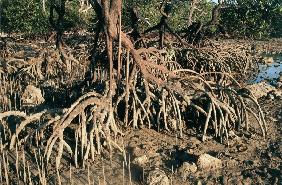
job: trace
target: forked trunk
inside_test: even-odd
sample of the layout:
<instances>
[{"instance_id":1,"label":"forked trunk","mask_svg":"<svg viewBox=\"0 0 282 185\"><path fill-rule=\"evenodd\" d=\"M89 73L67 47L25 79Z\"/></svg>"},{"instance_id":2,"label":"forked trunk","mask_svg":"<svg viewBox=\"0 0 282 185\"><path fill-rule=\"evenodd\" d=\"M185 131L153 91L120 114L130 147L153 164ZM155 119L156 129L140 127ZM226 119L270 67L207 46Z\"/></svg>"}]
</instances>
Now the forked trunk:
<instances>
[{"instance_id":1,"label":"forked trunk","mask_svg":"<svg viewBox=\"0 0 282 185\"><path fill-rule=\"evenodd\" d=\"M90 1L96 12L97 16L101 18L101 20L100 20L103 24L103 30L105 34L107 39L106 40L107 50L109 62L110 72L110 90L111 88L109 95L110 95L113 89L113 81L112 77L113 77L112 71L113 61L113 52L112 48L113 44L112 42L119 39L122 46L129 51L133 58L135 62L142 72L142 73L146 79L152 81L153 83L160 84L161 80L154 77L154 76L150 75L148 71L142 61L142 59L139 52L135 49L133 44L126 34L119 30L120 25L119 20L120 15L121 17L122 4L122 0L90 0Z\"/></svg>"}]
</instances>

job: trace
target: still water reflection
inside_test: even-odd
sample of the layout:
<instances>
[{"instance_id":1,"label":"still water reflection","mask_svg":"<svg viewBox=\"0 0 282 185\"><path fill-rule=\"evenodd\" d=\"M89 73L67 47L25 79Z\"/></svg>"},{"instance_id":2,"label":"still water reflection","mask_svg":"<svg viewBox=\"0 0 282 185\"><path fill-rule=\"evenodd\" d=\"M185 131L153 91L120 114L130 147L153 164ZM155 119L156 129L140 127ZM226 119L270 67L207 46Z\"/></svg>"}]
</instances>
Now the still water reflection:
<instances>
[{"instance_id":1,"label":"still water reflection","mask_svg":"<svg viewBox=\"0 0 282 185\"><path fill-rule=\"evenodd\" d=\"M273 57L273 62L270 64L259 64L259 72L256 77L252 80L251 79L251 83L258 83L264 81L266 81L270 83L271 84L275 84L279 78L281 75L282 77L282 54L278 55L274 55L270 56L269 55L266 57Z\"/></svg>"}]
</instances>

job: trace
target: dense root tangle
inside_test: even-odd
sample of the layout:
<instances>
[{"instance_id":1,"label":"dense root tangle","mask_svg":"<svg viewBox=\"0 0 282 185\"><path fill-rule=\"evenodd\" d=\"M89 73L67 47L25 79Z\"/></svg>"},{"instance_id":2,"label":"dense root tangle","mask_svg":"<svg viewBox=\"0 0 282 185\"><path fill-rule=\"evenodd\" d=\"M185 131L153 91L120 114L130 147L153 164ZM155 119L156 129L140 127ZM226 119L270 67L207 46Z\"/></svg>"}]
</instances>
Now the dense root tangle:
<instances>
[{"instance_id":1,"label":"dense root tangle","mask_svg":"<svg viewBox=\"0 0 282 185\"><path fill-rule=\"evenodd\" d=\"M103 93L98 93L91 90L79 98L69 107L56 114L44 110L38 113L30 115L20 112L14 112L0 113L0 125L4 125L3 129L6 134L5 147L12 149L22 144L33 143L25 141L33 138L43 150L46 164L56 155L56 166L58 170L62 159L68 151L76 166L80 165L78 161L82 162L88 159L94 159L94 154L100 154L105 147L111 151L114 147L124 153L124 147L116 141L117 137L123 135L121 127L133 126L137 128L143 125L161 130L163 129L178 133L181 137L183 132L189 125L189 120L196 118L204 122L195 120L196 124L202 128L202 140L205 141L208 135L212 135L228 143L230 131L237 130L249 131L250 127L260 129L264 138L267 131L263 113L255 98L248 90L241 87L230 72L233 67L224 59L217 61L222 56L228 56L229 52L216 54L209 49L195 50L191 48L186 49L195 53L192 58L187 57L192 65L201 60L195 56L205 57L204 69L188 68L177 62L177 55L169 50L160 50L153 48L144 48L136 49L126 34L121 31L120 16L122 0L104 1L95 1L95 6L99 6L103 16L104 31L106 36L107 55L109 62L109 77ZM19 117L20 122L14 132L8 132L7 122L6 118L12 116ZM54 55L53 60L47 58L51 64L60 61L66 64L77 60L59 55ZM118 57L114 57L113 45L114 41L118 41ZM255 118L258 124L248 122L251 116ZM118 62L118 70L114 70L114 62ZM213 80L213 76L220 76L220 80ZM218 66L220 70L213 70L213 66ZM36 68L36 64L26 69ZM121 108L125 111L120 116Z\"/></svg>"},{"instance_id":2,"label":"dense root tangle","mask_svg":"<svg viewBox=\"0 0 282 185\"><path fill-rule=\"evenodd\" d=\"M5 136L9 142L10 149L13 149L17 145L25 144L28 138L35 138L36 143L46 143L44 156L46 157L46 163L47 165L53 149L54 151L54 145L59 146L56 162L57 168L59 166L64 147L74 158L75 165L78 166L78 152L81 156L81 160L85 160L89 158L94 159L94 154L100 154L102 149L103 144L100 143L104 140L110 150L113 146L117 148L122 152L122 148L116 144L112 138L112 134L114 133L114 139L118 134L122 134L120 130L116 126L114 114L111 110L110 102L106 97L94 92L89 92L80 98L68 109L64 110L63 114L58 115L51 119L43 119L47 114L51 114L53 111L45 111L28 116L24 112L13 111L2 113L0 115L1 124L6 132L8 129L4 118L11 116L19 117L23 119L17 128L16 127L15 133L8 132ZM37 126L33 132L27 133L24 131L35 121ZM74 142L73 138L75 138L76 147L73 149L68 142ZM75 134L73 135L66 136L66 129L70 129L67 131Z\"/></svg>"},{"instance_id":3,"label":"dense root tangle","mask_svg":"<svg viewBox=\"0 0 282 185\"><path fill-rule=\"evenodd\" d=\"M55 154L57 169L66 150L72 158L76 166L80 165L78 161L93 159L95 154L100 154L104 147L109 149L116 148L122 152L124 147L114 141L118 135L122 136L121 126L132 126L137 128L143 125L153 128L175 132L182 136L183 132L189 125L189 120L195 119L189 115L191 111L204 121L196 123L202 128L202 140L206 139L207 135L212 135L228 143L229 131L238 130L243 130L247 131L251 128L260 128L262 135L266 136L266 127L263 114L256 100L248 90L241 87L235 79L229 73L221 72L199 72L189 69L184 69L176 62L176 58L167 51L151 48L128 51L126 47L122 53L123 72L121 76L122 81L112 93L112 97L107 96L109 89L104 89L104 95L93 92L89 92L78 99L71 107L56 115L52 114L51 118L43 119L51 111L45 111L29 116L21 112L0 113L1 125L7 125L5 118L12 115L20 118L21 122L13 133L6 134L8 146L12 149L16 146L31 142L25 142L30 138L36 138L38 143L42 143L46 162ZM214 74L219 74L223 77L221 83L216 83L208 77ZM124 103L124 117L119 117L120 107ZM257 121L257 125L248 121L252 115ZM34 132L27 132L31 125ZM54 146L59 146L56 151Z\"/></svg>"},{"instance_id":4,"label":"dense root tangle","mask_svg":"<svg viewBox=\"0 0 282 185\"><path fill-rule=\"evenodd\" d=\"M266 127L263 113L253 95L246 89L242 88L239 84L229 73L219 72L205 72L199 73L193 70L186 69L182 69L179 64L172 61L163 61L163 57L151 51L149 55L147 52L146 58L150 65L155 67L148 69L147 67L145 72L150 71L149 73L142 73L143 71L137 68L133 71L128 79L124 94L119 97L118 103L124 101L128 104L134 104L130 107L126 106L126 116L130 115L127 109L131 110L132 125L137 128L139 124L144 124L144 119L151 126L158 128L163 127L167 130L172 129L176 131L180 131L180 136L185 126L185 119L189 119L186 114L189 109L192 109L197 115L207 117L203 127L203 140L205 140L208 128L213 128L216 137L220 137L221 141L228 140L228 134L230 130L244 129L248 131L250 126L249 121L249 115L255 116L263 136L265 137L266 131ZM219 73L222 77L221 83L216 83L209 80L209 77ZM128 120L127 116L124 120ZM120 100L124 97L124 100Z\"/></svg>"},{"instance_id":5,"label":"dense root tangle","mask_svg":"<svg viewBox=\"0 0 282 185\"><path fill-rule=\"evenodd\" d=\"M82 97L74 103L60 119L58 122L54 122L52 134L48 139L45 151L47 162L50 158L51 153L56 142L58 142L59 147L58 151L58 155L56 159L56 165L59 166L63 151L64 146L68 150L71 155L74 154L75 165L78 165L77 157L78 151L78 147L77 142L80 141L82 160L90 158L94 159L94 153L101 154L101 137L105 140L108 145L110 149L114 146L118 148L122 152L123 150L112 139L112 133L114 133L115 138L120 132L115 122L114 114L110 106L110 101L104 97L94 92L90 92ZM65 129L76 123L72 122L78 117L79 119L79 125L75 130L76 146L74 152L72 149L67 143L64 139L64 135Z\"/></svg>"},{"instance_id":6,"label":"dense root tangle","mask_svg":"<svg viewBox=\"0 0 282 185\"><path fill-rule=\"evenodd\" d=\"M222 41L207 41L206 46L199 49L176 49L176 54L178 61L182 67L194 70L200 73L207 72L220 72L229 73L237 79L242 80L243 76L246 79L250 78L253 75L254 71L258 69L257 63L258 59L257 57L251 55L249 49L239 43L230 43Z\"/></svg>"},{"instance_id":7,"label":"dense root tangle","mask_svg":"<svg viewBox=\"0 0 282 185\"><path fill-rule=\"evenodd\" d=\"M75 81L84 80L84 76L88 62L87 60L88 56L79 46L76 50L66 47L59 51L50 46L45 48L41 48L37 45L27 46L23 43L7 43L7 48L6 52L9 53L4 59L0 58L0 111L22 110L22 102L20 100L27 85L31 85L42 88L41 89L44 95L44 89L59 89L62 87L71 87Z\"/></svg>"}]
</instances>

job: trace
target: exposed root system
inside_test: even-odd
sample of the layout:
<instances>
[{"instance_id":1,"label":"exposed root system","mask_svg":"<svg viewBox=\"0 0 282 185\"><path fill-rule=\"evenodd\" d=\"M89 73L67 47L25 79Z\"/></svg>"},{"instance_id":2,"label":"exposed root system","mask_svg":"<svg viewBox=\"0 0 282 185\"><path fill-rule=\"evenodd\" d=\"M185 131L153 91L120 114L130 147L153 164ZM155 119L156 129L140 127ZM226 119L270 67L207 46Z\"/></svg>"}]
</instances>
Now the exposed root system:
<instances>
[{"instance_id":1,"label":"exposed root system","mask_svg":"<svg viewBox=\"0 0 282 185\"><path fill-rule=\"evenodd\" d=\"M2 152L9 149L18 152L19 148L37 146L35 154L36 163L40 172L40 182L45 185L47 170L50 165L50 159L54 159L58 174L62 158L69 158L76 167L85 165L85 161L94 160L95 155L100 154L106 150L111 152L116 149L121 152L126 160L125 149L120 139L124 136L123 129L130 127L137 128L146 127L178 134L181 138L186 130L194 125L201 129L200 133L203 141L211 136L228 145L230 133L236 130L248 132L250 128L254 129L264 137L266 136L267 128L263 113L257 101L250 91L242 87L237 80L239 75L246 74L255 66L254 58L240 48L236 49L213 42L211 46L202 48L167 49L143 48L137 50L132 49L125 36L121 36L123 48L120 46L117 52L120 57L112 59L119 64L118 70L114 67L112 72L107 73L107 67L93 68L95 71L90 71L92 79L75 90L76 94L83 89L87 89L84 94L71 103L70 107L62 109L49 109L41 108L37 105L27 108L22 106L20 99L27 81L33 85L42 88L48 83L53 83L48 85L56 89L64 87L70 87L74 83L83 81L87 64L87 54L76 56L74 50L70 48L64 48L60 52L51 48L42 49L34 48L29 54L25 53L20 57L16 57L21 53L14 52L12 48L6 51L6 58L1 61L0 71L1 95L0 131ZM17 124L11 127L9 118L13 118ZM254 117L258 123L249 122L249 117ZM106 76L112 73L112 77ZM29 182L26 178L23 182Z\"/></svg>"}]
</instances>

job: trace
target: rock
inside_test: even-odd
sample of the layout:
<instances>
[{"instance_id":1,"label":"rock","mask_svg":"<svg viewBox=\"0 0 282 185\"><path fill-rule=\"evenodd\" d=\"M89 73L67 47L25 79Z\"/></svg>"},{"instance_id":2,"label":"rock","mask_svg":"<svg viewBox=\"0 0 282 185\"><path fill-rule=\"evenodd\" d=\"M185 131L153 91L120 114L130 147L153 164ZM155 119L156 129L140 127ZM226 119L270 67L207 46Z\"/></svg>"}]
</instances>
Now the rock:
<instances>
[{"instance_id":1,"label":"rock","mask_svg":"<svg viewBox=\"0 0 282 185\"><path fill-rule=\"evenodd\" d=\"M278 98L278 99L282 97L282 91L280 90L275 89L275 90L268 92L267 96L268 98L273 100L277 98Z\"/></svg>"},{"instance_id":2,"label":"rock","mask_svg":"<svg viewBox=\"0 0 282 185\"><path fill-rule=\"evenodd\" d=\"M263 60L264 63L268 65L270 65L274 62L273 57L264 57Z\"/></svg>"},{"instance_id":3,"label":"rock","mask_svg":"<svg viewBox=\"0 0 282 185\"><path fill-rule=\"evenodd\" d=\"M164 171L163 173L163 171L159 169L155 169L155 170L149 172L146 184L149 185L170 185L170 183L169 179L165 173Z\"/></svg>"},{"instance_id":4,"label":"rock","mask_svg":"<svg viewBox=\"0 0 282 185\"><path fill-rule=\"evenodd\" d=\"M281 88L282 88L282 82L277 82L276 85L276 87Z\"/></svg>"},{"instance_id":5,"label":"rock","mask_svg":"<svg viewBox=\"0 0 282 185\"><path fill-rule=\"evenodd\" d=\"M219 159L212 156L208 154L203 154L201 155L200 155L197 161L197 165L198 169L207 171L212 170L214 170L222 167L222 161Z\"/></svg>"},{"instance_id":6,"label":"rock","mask_svg":"<svg viewBox=\"0 0 282 185\"><path fill-rule=\"evenodd\" d=\"M274 100L275 98L273 94L272 93L268 93L267 96L268 99Z\"/></svg>"},{"instance_id":7,"label":"rock","mask_svg":"<svg viewBox=\"0 0 282 185\"><path fill-rule=\"evenodd\" d=\"M276 91L276 88L270 85L265 82L260 82L260 83L249 85L246 86L246 90L247 89L258 99L262 97L267 96L269 92L274 91Z\"/></svg>"},{"instance_id":8,"label":"rock","mask_svg":"<svg viewBox=\"0 0 282 185\"><path fill-rule=\"evenodd\" d=\"M21 99L23 106L27 106L32 107L42 104L45 100L43 97L40 89L34 86L30 85L28 85L25 90L21 98Z\"/></svg>"},{"instance_id":9,"label":"rock","mask_svg":"<svg viewBox=\"0 0 282 185\"><path fill-rule=\"evenodd\" d=\"M144 166L148 161L148 159L146 155L141 155L143 156L137 157L131 162L134 164L141 165L139 166Z\"/></svg>"},{"instance_id":10,"label":"rock","mask_svg":"<svg viewBox=\"0 0 282 185\"><path fill-rule=\"evenodd\" d=\"M197 183L197 185L202 185L202 181L200 180L198 180Z\"/></svg>"},{"instance_id":11,"label":"rock","mask_svg":"<svg viewBox=\"0 0 282 185\"><path fill-rule=\"evenodd\" d=\"M189 174L194 173L198 172L197 171L197 167L195 163L189 164L191 163L185 162L184 162L182 166L179 168L179 172L181 173L181 176L185 181L189 175Z\"/></svg>"}]
</instances>

